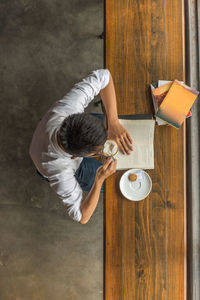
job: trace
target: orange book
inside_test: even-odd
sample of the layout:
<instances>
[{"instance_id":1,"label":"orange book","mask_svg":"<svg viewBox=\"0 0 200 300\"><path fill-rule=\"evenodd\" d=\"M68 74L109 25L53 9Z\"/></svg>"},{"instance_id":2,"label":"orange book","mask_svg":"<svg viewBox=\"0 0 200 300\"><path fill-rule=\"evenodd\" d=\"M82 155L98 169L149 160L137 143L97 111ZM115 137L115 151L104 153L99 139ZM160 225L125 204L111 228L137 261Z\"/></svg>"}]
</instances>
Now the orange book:
<instances>
[{"instance_id":1,"label":"orange book","mask_svg":"<svg viewBox=\"0 0 200 300\"><path fill-rule=\"evenodd\" d=\"M179 82L179 81L175 80L172 84L166 96L159 107L158 112L157 110L156 116L165 121L171 125L179 129L181 125L185 119L188 114L188 112L192 106L196 99L199 93L198 91L192 89L188 86Z\"/></svg>"}]
</instances>

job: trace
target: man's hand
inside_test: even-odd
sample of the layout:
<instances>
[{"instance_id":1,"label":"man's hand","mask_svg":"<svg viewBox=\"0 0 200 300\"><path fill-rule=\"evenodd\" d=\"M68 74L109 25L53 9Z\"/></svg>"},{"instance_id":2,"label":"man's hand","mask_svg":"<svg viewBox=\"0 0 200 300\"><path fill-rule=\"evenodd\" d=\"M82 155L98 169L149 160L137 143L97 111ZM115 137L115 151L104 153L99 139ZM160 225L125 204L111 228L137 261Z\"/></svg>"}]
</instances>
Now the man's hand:
<instances>
[{"instance_id":1,"label":"man's hand","mask_svg":"<svg viewBox=\"0 0 200 300\"><path fill-rule=\"evenodd\" d=\"M133 147L132 145L133 141L130 135L126 129L119 123L119 120L115 120L117 121L112 122L112 124L108 124L108 139L114 139L117 143L119 148L123 154L130 154L132 150L133 152Z\"/></svg>"},{"instance_id":2,"label":"man's hand","mask_svg":"<svg viewBox=\"0 0 200 300\"><path fill-rule=\"evenodd\" d=\"M107 158L103 165L99 167L96 173L96 180L102 182L103 184L103 181L111 175L116 172L116 168L117 162L115 159L114 161L112 157L108 157L110 158Z\"/></svg>"}]
</instances>

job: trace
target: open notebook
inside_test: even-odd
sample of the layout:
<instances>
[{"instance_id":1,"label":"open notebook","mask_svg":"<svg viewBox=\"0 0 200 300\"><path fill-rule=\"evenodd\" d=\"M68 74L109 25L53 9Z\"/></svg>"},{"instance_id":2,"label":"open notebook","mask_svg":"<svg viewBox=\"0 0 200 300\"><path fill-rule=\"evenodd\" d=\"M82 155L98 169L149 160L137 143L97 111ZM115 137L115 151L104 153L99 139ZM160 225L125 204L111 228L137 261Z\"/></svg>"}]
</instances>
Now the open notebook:
<instances>
[{"instance_id":1,"label":"open notebook","mask_svg":"<svg viewBox=\"0 0 200 300\"><path fill-rule=\"evenodd\" d=\"M129 120L119 119L120 123L128 130L133 139L133 143L134 151L132 151L130 155L124 155L120 151L114 156L117 160L117 170L128 169L133 168L150 169L154 169L154 138L155 120Z\"/></svg>"}]
</instances>

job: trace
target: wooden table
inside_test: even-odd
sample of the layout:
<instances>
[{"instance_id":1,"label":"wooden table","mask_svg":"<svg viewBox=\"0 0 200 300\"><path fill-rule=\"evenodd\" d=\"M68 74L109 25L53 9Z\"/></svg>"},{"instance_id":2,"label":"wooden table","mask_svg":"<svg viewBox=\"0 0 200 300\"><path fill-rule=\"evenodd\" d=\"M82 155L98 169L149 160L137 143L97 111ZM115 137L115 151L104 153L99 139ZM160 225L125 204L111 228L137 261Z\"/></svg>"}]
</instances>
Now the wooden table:
<instances>
[{"instance_id":1,"label":"wooden table","mask_svg":"<svg viewBox=\"0 0 200 300\"><path fill-rule=\"evenodd\" d=\"M185 199L185 124L181 129L177 130L169 126L156 126L154 147L155 151L155 167L154 171L148 171L153 181L153 188L149 197L137 203L126 200L119 191L119 182L122 172L118 172L106 181L105 200L105 263L104 294L106 300L183 300L186 295L186 242L185 231L186 221L185 214L186 210ZM105 4L106 14L106 42L105 46L106 66L111 72L115 84L119 114L136 114L153 113L153 107L149 87L150 83L155 82L159 79L184 80L184 38L183 1L179 0L148 0L144 1L138 0L106 0Z\"/></svg>"}]
</instances>

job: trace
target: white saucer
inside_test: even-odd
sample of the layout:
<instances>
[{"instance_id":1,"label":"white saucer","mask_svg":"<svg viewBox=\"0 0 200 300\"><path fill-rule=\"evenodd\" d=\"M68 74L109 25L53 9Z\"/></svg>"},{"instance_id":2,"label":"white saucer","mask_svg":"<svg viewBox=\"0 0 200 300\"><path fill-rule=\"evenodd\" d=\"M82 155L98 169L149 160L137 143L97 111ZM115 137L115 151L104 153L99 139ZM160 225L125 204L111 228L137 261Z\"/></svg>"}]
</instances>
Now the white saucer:
<instances>
[{"instance_id":1,"label":"white saucer","mask_svg":"<svg viewBox=\"0 0 200 300\"><path fill-rule=\"evenodd\" d=\"M152 188L152 181L150 177L144 170L138 169L131 169L129 170L123 174L120 180L120 189L123 196L130 200L135 201L139 201L145 199L149 194ZM133 174L135 172L143 172L143 180L140 182L131 182L128 178L129 174Z\"/></svg>"}]
</instances>

